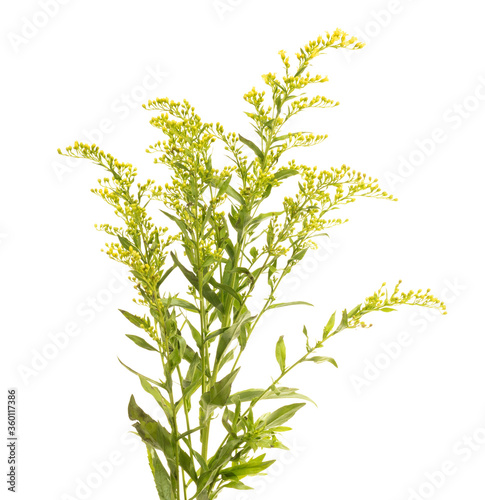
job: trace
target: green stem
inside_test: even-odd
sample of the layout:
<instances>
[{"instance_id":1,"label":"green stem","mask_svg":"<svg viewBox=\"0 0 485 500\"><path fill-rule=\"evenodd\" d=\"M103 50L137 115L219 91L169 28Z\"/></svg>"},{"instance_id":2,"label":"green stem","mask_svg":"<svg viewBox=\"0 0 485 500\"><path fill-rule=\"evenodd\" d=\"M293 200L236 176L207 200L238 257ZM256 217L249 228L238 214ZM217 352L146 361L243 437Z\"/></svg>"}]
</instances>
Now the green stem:
<instances>
[{"instance_id":1,"label":"green stem","mask_svg":"<svg viewBox=\"0 0 485 500\"><path fill-rule=\"evenodd\" d=\"M183 377L179 365L177 365L177 371L181 388L182 394L182 398L184 411L186 423L187 431L190 431L190 421L188 408L186 399L183 393ZM193 451L191 437L188 433L189 448L191 460L194 461Z\"/></svg>"},{"instance_id":2,"label":"green stem","mask_svg":"<svg viewBox=\"0 0 485 500\"><path fill-rule=\"evenodd\" d=\"M248 332L247 341L248 341L255 328L262 316L267 310L269 305L274 299L271 297L266 300L265 304L253 323L251 324L251 328ZM244 349L240 349L235 361L233 365L232 372L236 369L238 363ZM273 292L277 289L281 282L285 274L283 273L280 277L275 286ZM254 287L255 283L254 283L250 291L246 296L244 303L246 302L247 298L251 292ZM266 262L267 264L268 258Z\"/></svg>"},{"instance_id":3,"label":"green stem","mask_svg":"<svg viewBox=\"0 0 485 500\"><path fill-rule=\"evenodd\" d=\"M202 376L202 394L204 394L208 389L207 385L206 372L208 364L208 350L206 342L206 320L205 301L202 294L202 284L203 278L201 269L198 273L200 305L200 322L202 345L200 349ZM210 420L206 421L201 409L200 422L203 427L201 430L202 456L207 461L209 435L210 429Z\"/></svg>"}]
</instances>

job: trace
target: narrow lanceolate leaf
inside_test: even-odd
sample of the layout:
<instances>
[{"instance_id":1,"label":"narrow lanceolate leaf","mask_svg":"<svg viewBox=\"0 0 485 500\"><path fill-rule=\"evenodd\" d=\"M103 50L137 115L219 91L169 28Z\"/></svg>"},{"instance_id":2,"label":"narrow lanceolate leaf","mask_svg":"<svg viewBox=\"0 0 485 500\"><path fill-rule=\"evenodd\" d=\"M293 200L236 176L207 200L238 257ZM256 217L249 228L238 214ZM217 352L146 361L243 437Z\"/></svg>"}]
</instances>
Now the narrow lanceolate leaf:
<instances>
[{"instance_id":1,"label":"narrow lanceolate leaf","mask_svg":"<svg viewBox=\"0 0 485 500\"><path fill-rule=\"evenodd\" d=\"M159 497L160 500L174 500L174 497L172 493L171 482L170 477L165 469L158 456L154 448L147 444L148 457L150 468L152 472Z\"/></svg>"},{"instance_id":2,"label":"narrow lanceolate leaf","mask_svg":"<svg viewBox=\"0 0 485 500\"><path fill-rule=\"evenodd\" d=\"M224 192L228 194L228 195L239 203L242 204L244 203L244 198L233 188L228 184L224 186ZM223 180L221 183L220 179L214 176L210 181L212 186L216 187L220 189L225 183Z\"/></svg>"},{"instance_id":3,"label":"narrow lanceolate leaf","mask_svg":"<svg viewBox=\"0 0 485 500\"><path fill-rule=\"evenodd\" d=\"M250 402L257 399L265 400L268 399L299 399L308 401L316 405L314 401L305 395L298 393L296 388L280 387L275 387L269 391L262 389L249 389L232 394L229 401L230 405L239 401L242 403L246 402Z\"/></svg>"},{"instance_id":4,"label":"narrow lanceolate leaf","mask_svg":"<svg viewBox=\"0 0 485 500\"><path fill-rule=\"evenodd\" d=\"M273 304L266 309L272 309L277 308L290 306L297 305L305 305L313 307L313 304L307 302L301 301L293 301L295 302L279 303Z\"/></svg>"},{"instance_id":5,"label":"narrow lanceolate leaf","mask_svg":"<svg viewBox=\"0 0 485 500\"><path fill-rule=\"evenodd\" d=\"M129 335L127 334L126 336L135 343L135 344L144 349L152 351L159 352L156 348L151 345L142 338L138 336L134 335Z\"/></svg>"},{"instance_id":6,"label":"narrow lanceolate leaf","mask_svg":"<svg viewBox=\"0 0 485 500\"><path fill-rule=\"evenodd\" d=\"M289 420L294 416L297 411L306 405L306 403L296 403L298 404L293 404L282 407L268 415L265 420L266 427L268 428L280 426Z\"/></svg>"},{"instance_id":7,"label":"narrow lanceolate leaf","mask_svg":"<svg viewBox=\"0 0 485 500\"><path fill-rule=\"evenodd\" d=\"M160 210L162 213L174 222L175 222L185 237L188 238L187 226L186 225L182 220L171 214L165 211L161 210Z\"/></svg>"},{"instance_id":8,"label":"narrow lanceolate leaf","mask_svg":"<svg viewBox=\"0 0 485 500\"><path fill-rule=\"evenodd\" d=\"M284 179L299 174L298 170L294 169L282 169L274 174L274 177L279 180L283 180ZM281 137L279 139L283 139L285 138ZM278 138L277 139L274 140L278 140Z\"/></svg>"},{"instance_id":9,"label":"narrow lanceolate leaf","mask_svg":"<svg viewBox=\"0 0 485 500\"><path fill-rule=\"evenodd\" d=\"M174 263L177 265L191 285L198 289L199 285L198 279L196 275L191 271L186 268L186 267L182 265L175 254L175 253L171 252L171 256Z\"/></svg>"},{"instance_id":10,"label":"narrow lanceolate leaf","mask_svg":"<svg viewBox=\"0 0 485 500\"><path fill-rule=\"evenodd\" d=\"M162 297L161 302L168 307L179 307L187 310L193 312L199 313L199 309L193 304L183 299L181 299L176 297L172 297L170 298L163 298Z\"/></svg>"},{"instance_id":11,"label":"narrow lanceolate leaf","mask_svg":"<svg viewBox=\"0 0 485 500\"><path fill-rule=\"evenodd\" d=\"M151 395L162 408L169 422L172 423L173 421L173 412L171 407L169 403L162 395L157 387L151 385L147 379L144 376L140 375L139 378L142 386L145 391Z\"/></svg>"},{"instance_id":12,"label":"narrow lanceolate leaf","mask_svg":"<svg viewBox=\"0 0 485 500\"><path fill-rule=\"evenodd\" d=\"M120 309L120 311L131 323L140 328L145 328L146 324L146 320L126 311Z\"/></svg>"},{"instance_id":13,"label":"narrow lanceolate leaf","mask_svg":"<svg viewBox=\"0 0 485 500\"><path fill-rule=\"evenodd\" d=\"M177 266L174 264L166 271L165 272L159 280L156 285L156 287L158 290L161 285L168 277L175 268Z\"/></svg>"},{"instance_id":14,"label":"narrow lanceolate leaf","mask_svg":"<svg viewBox=\"0 0 485 500\"><path fill-rule=\"evenodd\" d=\"M335 366L337 369L338 367L337 362L332 358L331 357L321 356L313 356L315 357L307 358L306 361L318 363L317 364L328 362Z\"/></svg>"},{"instance_id":15,"label":"narrow lanceolate leaf","mask_svg":"<svg viewBox=\"0 0 485 500\"><path fill-rule=\"evenodd\" d=\"M192 336L196 343L199 348L199 350L202 346L202 338L200 332L189 322L191 321L187 321L188 324L192 334Z\"/></svg>"},{"instance_id":16,"label":"narrow lanceolate leaf","mask_svg":"<svg viewBox=\"0 0 485 500\"><path fill-rule=\"evenodd\" d=\"M392 312L397 310L395 308L385 307L383 308L381 308L380 311L385 312Z\"/></svg>"},{"instance_id":17,"label":"narrow lanceolate leaf","mask_svg":"<svg viewBox=\"0 0 485 500\"><path fill-rule=\"evenodd\" d=\"M118 241L119 239L120 243L126 250L130 250L130 248L132 248L136 247L136 245L128 240L127 238L122 236L118 236Z\"/></svg>"},{"instance_id":18,"label":"narrow lanceolate leaf","mask_svg":"<svg viewBox=\"0 0 485 500\"><path fill-rule=\"evenodd\" d=\"M143 411L137 404L133 396L131 396L128 408L128 413L130 420L137 421L134 426L141 439L147 444L163 452L167 460L168 465L172 472L176 471L177 467L175 457L175 450L173 449L171 435L160 423L156 421Z\"/></svg>"},{"instance_id":19,"label":"narrow lanceolate leaf","mask_svg":"<svg viewBox=\"0 0 485 500\"><path fill-rule=\"evenodd\" d=\"M324 329L323 336L324 340L326 338L333 328L335 324L335 322L336 312L334 312L328 321L327 324Z\"/></svg>"},{"instance_id":20,"label":"narrow lanceolate leaf","mask_svg":"<svg viewBox=\"0 0 485 500\"><path fill-rule=\"evenodd\" d=\"M230 482L223 485L224 488L229 488L241 490L250 490L254 488L250 487L239 481L230 481Z\"/></svg>"},{"instance_id":21,"label":"narrow lanceolate leaf","mask_svg":"<svg viewBox=\"0 0 485 500\"><path fill-rule=\"evenodd\" d=\"M279 211L281 212L274 212L264 213L257 216L252 219L251 220L247 225L249 229L255 229L262 222L272 217L276 217L282 214L283 212Z\"/></svg>"},{"instance_id":22,"label":"narrow lanceolate leaf","mask_svg":"<svg viewBox=\"0 0 485 500\"><path fill-rule=\"evenodd\" d=\"M289 262L297 262L302 260L307 252L309 248L303 248L305 249L298 251L300 252L295 253L290 257Z\"/></svg>"},{"instance_id":23,"label":"narrow lanceolate leaf","mask_svg":"<svg viewBox=\"0 0 485 500\"><path fill-rule=\"evenodd\" d=\"M164 387L163 386L161 383L154 380L150 378L144 376L140 374L140 373L129 367L125 364L118 358L119 362L128 370L134 374L138 376L142 376L143 377L150 382L160 387Z\"/></svg>"},{"instance_id":24,"label":"narrow lanceolate leaf","mask_svg":"<svg viewBox=\"0 0 485 500\"><path fill-rule=\"evenodd\" d=\"M348 326L348 314L346 310L344 309L342 312L342 317L341 321L339 325L336 329L334 333L337 333L347 328Z\"/></svg>"},{"instance_id":25,"label":"narrow lanceolate leaf","mask_svg":"<svg viewBox=\"0 0 485 500\"><path fill-rule=\"evenodd\" d=\"M282 372L285 370L286 364L286 347L284 342L284 338L282 335L277 342L275 352L277 361L279 365Z\"/></svg>"},{"instance_id":26,"label":"narrow lanceolate leaf","mask_svg":"<svg viewBox=\"0 0 485 500\"><path fill-rule=\"evenodd\" d=\"M239 138L241 142L250 148L260 159L261 159L265 158L261 150L251 141L245 138L239 134Z\"/></svg>"},{"instance_id":27,"label":"narrow lanceolate leaf","mask_svg":"<svg viewBox=\"0 0 485 500\"><path fill-rule=\"evenodd\" d=\"M176 255L171 251L171 256L174 262L179 268L190 283L193 286L198 290L199 288L199 281L196 275L191 271L181 264ZM202 288L202 294L208 301L211 304L217 309L222 312L224 311L223 305L215 292L206 284Z\"/></svg>"},{"instance_id":28,"label":"narrow lanceolate leaf","mask_svg":"<svg viewBox=\"0 0 485 500\"><path fill-rule=\"evenodd\" d=\"M247 476L251 476L259 474L273 464L276 460L263 461L264 455L253 459L252 459L245 463L221 470L221 477L224 479L239 480Z\"/></svg>"},{"instance_id":29,"label":"narrow lanceolate leaf","mask_svg":"<svg viewBox=\"0 0 485 500\"><path fill-rule=\"evenodd\" d=\"M238 368L219 381L214 384L208 392L204 393L201 397L201 406L206 410L207 414L210 414L212 410L218 407L223 407L227 402L230 395L232 384L238 373L240 368Z\"/></svg>"},{"instance_id":30,"label":"narrow lanceolate leaf","mask_svg":"<svg viewBox=\"0 0 485 500\"><path fill-rule=\"evenodd\" d=\"M193 462L190 457L184 450L179 447L179 459L181 467L185 470L191 479L196 483L198 478Z\"/></svg>"},{"instance_id":31,"label":"narrow lanceolate leaf","mask_svg":"<svg viewBox=\"0 0 485 500\"><path fill-rule=\"evenodd\" d=\"M219 336L224 332L230 328L228 327L223 327L225 328L221 328L211 333L205 337L204 343L209 342L209 343L213 341L215 338Z\"/></svg>"},{"instance_id":32,"label":"narrow lanceolate leaf","mask_svg":"<svg viewBox=\"0 0 485 500\"><path fill-rule=\"evenodd\" d=\"M222 283L218 283L215 279L211 279L209 283L215 288L216 288L230 295L237 300L240 305L243 301L242 297L232 288L228 285L226 285Z\"/></svg>"},{"instance_id":33,"label":"narrow lanceolate leaf","mask_svg":"<svg viewBox=\"0 0 485 500\"><path fill-rule=\"evenodd\" d=\"M246 311L240 318L237 322L221 332L217 349L216 354L216 360L219 362L223 357L232 341L238 338L244 325L256 318L250 315L249 311Z\"/></svg>"}]
</instances>

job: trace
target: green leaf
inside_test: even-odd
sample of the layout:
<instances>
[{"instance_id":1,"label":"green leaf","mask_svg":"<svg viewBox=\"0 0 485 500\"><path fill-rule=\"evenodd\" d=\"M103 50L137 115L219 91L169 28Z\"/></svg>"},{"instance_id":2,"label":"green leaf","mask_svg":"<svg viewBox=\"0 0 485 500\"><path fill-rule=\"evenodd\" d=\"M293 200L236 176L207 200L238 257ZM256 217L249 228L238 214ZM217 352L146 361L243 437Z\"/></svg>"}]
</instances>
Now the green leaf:
<instances>
[{"instance_id":1,"label":"green leaf","mask_svg":"<svg viewBox=\"0 0 485 500\"><path fill-rule=\"evenodd\" d=\"M165 211L161 210L160 211L171 220L177 224L177 225L180 229L185 237L189 239L189 237L186 224L180 219L173 215Z\"/></svg>"},{"instance_id":2,"label":"green leaf","mask_svg":"<svg viewBox=\"0 0 485 500\"><path fill-rule=\"evenodd\" d=\"M230 186L228 186L228 188L226 190L227 194L237 201L241 204L245 203L244 202L244 199L235 189Z\"/></svg>"},{"instance_id":3,"label":"green leaf","mask_svg":"<svg viewBox=\"0 0 485 500\"><path fill-rule=\"evenodd\" d=\"M155 348L139 336L126 334L127 337L140 347L150 351L160 352Z\"/></svg>"},{"instance_id":4,"label":"green leaf","mask_svg":"<svg viewBox=\"0 0 485 500\"><path fill-rule=\"evenodd\" d=\"M219 187L219 190L216 196L219 197L226 193L227 190L230 184L231 178L230 174L218 187Z\"/></svg>"},{"instance_id":5,"label":"green leaf","mask_svg":"<svg viewBox=\"0 0 485 500\"><path fill-rule=\"evenodd\" d=\"M239 134L239 140L244 144L250 148L261 160L265 157L264 156L261 150L251 141L245 138Z\"/></svg>"},{"instance_id":6,"label":"green leaf","mask_svg":"<svg viewBox=\"0 0 485 500\"><path fill-rule=\"evenodd\" d=\"M190 322L191 321L187 321L188 324L192 334L192 336L196 344L199 349L201 348L203 343L202 340L200 333Z\"/></svg>"},{"instance_id":7,"label":"green leaf","mask_svg":"<svg viewBox=\"0 0 485 500\"><path fill-rule=\"evenodd\" d=\"M348 314L346 309L345 308L342 312L342 317L341 322L337 328L334 333L337 333L348 327Z\"/></svg>"},{"instance_id":8,"label":"green leaf","mask_svg":"<svg viewBox=\"0 0 485 500\"><path fill-rule=\"evenodd\" d=\"M156 285L156 289L158 290L161 285L168 277L175 268L177 266L174 264L165 272L159 280Z\"/></svg>"},{"instance_id":9,"label":"green leaf","mask_svg":"<svg viewBox=\"0 0 485 500\"><path fill-rule=\"evenodd\" d=\"M249 460L248 462L224 469L221 472L221 477L224 479L238 480L243 478L247 476L251 476L259 474L273 464L276 460L272 460L264 462L262 461L265 455Z\"/></svg>"},{"instance_id":10,"label":"green leaf","mask_svg":"<svg viewBox=\"0 0 485 500\"><path fill-rule=\"evenodd\" d=\"M280 336L279 340L278 340L276 345L275 352L276 358L282 372L284 372L286 365L286 347L284 341L284 337Z\"/></svg>"},{"instance_id":11,"label":"green leaf","mask_svg":"<svg viewBox=\"0 0 485 500\"><path fill-rule=\"evenodd\" d=\"M226 483L222 486L225 488L229 488L241 490L250 490L254 489L250 487L239 481L232 481L228 483Z\"/></svg>"},{"instance_id":12,"label":"green leaf","mask_svg":"<svg viewBox=\"0 0 485 500\"><path fill-rule=\"evenodd\" d=\"M179 268L182 272L188 281L198 290L199 288L199 281L197 277L194 273L190 271L182 265L175 254L171 251L171 256L174 262ZM215 307L221 312L224 312L224 308L216 293L210 289L207 284L202 287L202 293L205 298Z\"/></svg>"},{"instance_id":13,"label":"green leaf","mask_svg":"<svg viewBox=\"0 0 485 500\"><path fill-rule=\"evenodd\" d=\"M126 311L120 309L119 311L128 319L131 323L140 328L145 328L146 324L146 320Z\"/></svg>"},{"instance_id":14,"label":"green leaf","mask_svg":"<svg viewBox=\"0 0 485 500\"><path fill-rule=\"evenodd\" d=\"M177 335L173 338L172 351L169 356L169 362L168 364L172 370L181 362L184 357L185 349L186 351L187 345L185 339L181 335Z\"/></svg>"},{"instance_id":15,"label":"green leaf","mask_svg":"<svg viewBox=\"0 0 485 500\"><path fill-rule=\"evenodd\" d=\"M201 407L206 410L206 415L208 415L217 407L221 408L226 405L230 395L232 385L240 369L238 368L227 375L222 379L214 384L209 390L201 396Z\"/></svg>"},{"instance_id":16,"label":"green leaf","mask_svg":"<svg viewBox=\"0 0 485 500\"><path fill-rule=\"evenodd\" d=\"M150 468L152 472L155 482L156 487L160 500L174 500L174 496L172 494L171 480L167 472L163 466L154 448L147 444L148 457Z\"/></svg>"},{"instance_id":17,"label":"green leaf","mask_svg":"<svg viewBox=\"0 0 485 500\"><path fill-rule=\"evenodd\" d=\"M197 482L198 477L193 463L191 459L187 453L182 449L179 446L179 459L181 467L187 472L191 479L195 482Z\"/></svg>"},{"instance_id":18,"label":"green leaf","mask_svg":"<svg viewBox=\"0 0 485 500\"><path fill-rule=\"evenodd\" d=\"M220 189L224 186L224 188L226 193L240 204L244 204L244 198L233 188L229 185L225 186L224 185L226 181L221 181L219 177L214 177L209 181L211 185L215 187Z\"/></svg>"},{"instance_id":19,"label":"green leaf","mask_svg":"<svg viewBox=\"0 0 485 500\"><path fill-rule=\"evenodd\" d=\"M159 405L162 406L164 405L164 399L160 392L156 387L152 386L149 382L144 376L140 375L139 374L139 378L142 386L145 391L151 395L152 395Z\"/></svg>"},{"instance_id":20,"label":"green leaf","mask_svg":"<svg viewBox=\"0 0 485 500\"><path fill-rule=\"evenodd\" d=\"M267 127L270 128L274 122L275 121L274 117L273 119L267 120L268 121L264 122L263 127Z\"/></svg>"},{"instance_id":21,"label":"green leaf","mask_svg":"<svg viewBox=\"0 0 485 500\"><path fill-rule=\"evenodd\" d=\"M231 422L233 419L232 417L234 416L232 412L226 407L225 407L221 421L222 424L228 433L234 436L236 436L236 435L233 431Z\"/></svg>"},{"instance_id":22,"label":"green leaf","mask_svg":"<svg viewBox=\"0 0 485 500\"><path fill-rule=\"evenodd\" d=\"M295 253L290 257L289 262L297 262L302 260L306 254L309 249L310 248L305 248Z\"/></svg>"},{"instance_id":23,"label":"green leaf","mask_svg":"<svg viewBox=\"0 0 485 500\"><path fill-rule=\"evenodd\" d=\"M258 226L260 223L269 218L281 215L283 212L279 211L281 212L272 212L261 214L251 220L247 225L249 229L252 229Z\"/></svg>"},{"instance_id":24,"label":"green leaf","mask_svg":"<svg viewBox=\"0 0 485 500\"><path fill-rule=\"evenodd\" d=\"M318 364L326 362L329 362L337 368L338 368L337 362L332 358L331 357L321 356L313 356L315 357L307 358L306 361L313 362L317 363Z\"/></svg>"},{"instance_id":25,"label":"green leaf","mask_svg":"<svg viewBox=\"0 0 485 500\"><path fill-rule=\"evenodd\" d=\"M248 389L234 394L230 396L229 404L235 403L239 400L241 402L250 402L261 397L261 400L272 399L299 399L308 401L316 405L316 403L308 397L297 392L299 389L283 387L276 387L267 392L263 389Z\"/></svg>"},{"instance_id":26,"label":"green leaf","mask_svg":"<svg viewBox=\"0 0 485 500\"><path fill-rule=\"evenodd\" d=\"M307 302L301 301L295 301L293 302L283 303L279 303L273 304L267 308L268 310L271 309L277 308L290 306L295 305L305 305L313 307L313 304Z\"/></svg>"},{"instance_id":27,"label":"green leaf","mask_svg":"<svg viewBox=\"0 0 485 500\"><path fill-rule=\"evenodd\" d=\"M198 390L201 385L202 374L200 366L200 358L196 355L195 355L187 373L186 377L183 382L182 397L177 401L176 406L175 412L177 413L183 405L185 399L188 408L190 409L191 405L191 401L190 399L194 393Z\"/></svg>"},{"instance_id":28,"label":"green leaf","mask_svg":"<svg viewBox=\"0 0 485 500\"><path fill-rule=\"evenodd\" d=\"M381 308L380 311L385 312L389 312L396 311L396 309L388 307L383 307L385 308Z\"/></svg>"},{"instance_id":29,"label":"green leaf","mask_svg":"<svg viewBox=\"0 0 485 500\"><path fill-rule=\"evenodd\" d=\"M193 312L199 313L199 309L193 304L183 299L182 299L175 297L171 297L169 298L163 298L162 297L161 302L168 307L179 307L187 310Z\"/></svg>"},{"instance_id":30,"label":"green leaf","mask_svg":"<svg viewBox=\"0 0 485 500\"><path fill-rule=\"evenodd\" d=\"M279 94L275 100L275 103L277 111L278 116L281 112L282 107L283 103L282 96L280 95Z\"/></svg>"},{"instance_id":31,"label":"green leaf","mask_svg":"<svg viewBox=\"0 0 485 500\"><path fill-rule=\"evenodd\" d=\"M223 284L221 283L217 283L215 279L212 278L209 282L213 287L225 292L230 295L234 298L241 304L243 301L242 297L232 288L228 285Z\"/></svg>"},{"instance_id":32,"label":"green leaf","mask_svg":"<svg viewBox=\"0 0 485 500\"><path fill-rule=\"evenodd\" d=\"M126 238L122 236L118 236L120 243L123 247L124 249L129 250L130 250L130 246L132 248L134 248L137 246L133 243L132 243Z\"/></svg>"},{"instance_id":33,"label":"green leaf","mask_svg":"<svg viewBox=\"0 0 485 500\"><path fill-rule=\"evenodd\" d=\"M140 408L132 395L128 407L128 413L130 420L138 421L134 426L138 434L143 441L153 447L162 451L166 457L168 465L172 472L177 470L175 459L175 453L172 444L171 435L161 424L153 419Z\"/></svg>"},{"instance_id":34,"label":"green leaf","mask_svg":"<svg viewBox=\"0 0 485 500\"><path fill-rule=\"evenodd\" d=\"M327 323L327 324L324 329L324 333L323 335L324 339L326 338L333 328L335 324L336 311L335 311L330 318Z\"/></svg>"},{"instance_id":35,"label":"green leaf","mask_svg":"<svg viewBox=\"0 0 485 500\"><path fill-rule=\"evenodd\" d=\"M174 416L172 409L168 401L163 397L158 388L151 385L147 379L143 375L139 375L140 382L144 390L153 397L163 410L168 420L172 425Z\"/></svg>"},{"instance_id":36,"label":"green leaf","mask_svg":"<svg viewBox=\"0 0 485 500\"><path fill-rule=\"evenodd\" d=\"M228 351L220 361L219 366L219 367L221 370L224 365L225 367L225 364L234 359L234 355L236 348L235 346L232 350ZM240 335L239 340L241 340L241 336Z\"/></svg>"},{"instance_id":37,"label":"green leaf","mask_svg":"<svg viewBox=\"0 0 485 500\"><path fill-rule=\"evenodd\" d=\"M282 407L268 415L265 420L265 424L267 428L276 427L281 425L286 422L294 416L297 411L306 405L306 403L298 403L294 404L288 405Z\"/></svg>"},{"instance_id":38,"label":"green leaf","mask_svg":"<svg viewBox=\"0 0 485 500\"><path fill-rule=\"evenodd\" d=\"M171 256L173 260L173 262L177 265L191 285L195 287L197 290L199 287L199 282L197 277L193 272L189 271L186 267L181 264L177 257L175 253L171 252Z\"/></svg>"},{"instance_id":39,"label":"green leaf","mask_svg":"<svg viewBox=\"0 0 485 500\"><path fill-rule=\"evenodd\" d=\"M239 320L228 328L222 332L220 336L218 346L217 345L216 357L217 363L221 360L232 341L236 339L240 334L242 329L246 324L255 319L255 317L250 315L249 311L247 311L241 315Z\"/></svg>"},{"instance_id":40,"label":"green leaf","mask_svg":"<svg viewBox=\"0 0 485 500\"><path fill-rule=\"evenodd\" d=\"M290 136L290 134L283 134L285 135L275 137L273 141L273 143L284 140L288 139ZM276 144L272 146L271 149L278 147L280 146Z\"/></svg>"},{"instance_id":41,"label":"green leaf","mask_svg":"<svg viewBox=\"0 0 485 500\"><path fill-rule=\"evenodd\" d=\"M221 328L213 332L206 336L205 341L205 342L209 342L223 333L231 327L223 327L225 328Z\"/></svg>"},{"instance_id":42,"label":"green leaf","mask_svg":"<svg viewBox=\"0 0 485 500\"><path fill-rule=\"evenodd\" d=\"M125 364L118 358L119 362L128 370L134 374L138 376L142 376L143 377L151 383L163 388L163 386L161 383L149 378L142 375L138 372L129 367Z\"/></svg>"},{"instance_id":43,"label":"green leaf","mask_svg":"<svg viewBox=\"0 0 485 500\"><path fill-rule=\"evenodd\" d=\"M292 169L284 169L275 173L274 176L277 180L282 180L287 178L299 174L298 170ZM274 140L279 140L284 139L280 137Z\"/></svg>"},{"instance_id":44,"label":"green leaf","mask_svg":"<svg viewBox=\"0 0 485 500\"><path fill-rule=\"evenodd\" d=\"M361 304L359 304L351 310L348 314L348 316L349 318L354 316L357 312L359 312L361 308Z\"/></svg>"},{"instance_id":45,"label":"green leaf","mask_svg":"<svg viewBox=\"0 0 485 500\"><path fill-rule=\"evenodd\" d=\"M228 215L229 220L234 229L238 232L238 236L239 240L240 240L248 224L251 220L251 215L247 207L243 205L239 211L234 207L232 207L231 211Z\"/></svg>"}]
</instances>

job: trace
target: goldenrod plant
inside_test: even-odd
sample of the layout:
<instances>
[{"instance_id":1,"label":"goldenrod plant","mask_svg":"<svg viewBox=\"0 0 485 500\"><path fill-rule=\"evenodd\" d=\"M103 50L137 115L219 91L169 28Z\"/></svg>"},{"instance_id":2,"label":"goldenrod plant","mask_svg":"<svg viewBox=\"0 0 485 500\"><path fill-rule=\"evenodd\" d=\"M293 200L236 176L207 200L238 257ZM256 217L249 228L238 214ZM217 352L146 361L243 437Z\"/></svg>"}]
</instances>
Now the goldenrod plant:
<instances>
[{"instance_id":1,"label":"goldenrod plant","mask_svg":"<svg viewBox=\"0 0 485 500\"><path fill-rule=\"evenodd\" d=\"M327 77L310 73L311 63L328 49L358 50L364 45L338 29L307 44L296 53L295 63L281 50L282 75L271 73L263 75L266 91L251 89L244 97L249 109L246 113L254 130L253 139L225 130L221 124L205 123L186 100L181 103L164 98L149 101L145 108L158 114L149 122L165 136L146 151L156 154L155 163L168 167L171 181L162 185L151 179L137 184L137 167L121 162L95 145L77 143L60 153L75 158L87 158L107 171L93 192L111 205L121 221L119 228L106 223L98 227L113 238L105 250L109 257L127 266L138 295L136 312L120 311L142 334L126 336L138 346L160 359L160 370L150 378L127 366L160 407L159 421L146 413L131 395L127 413L145 446L160 500L214 499L227 488L250 489L244 482L245 477L259 475L275 462L265 458L265 449L282 448L281 434L290 430L286 423L311 399L282 384L289 372L306 362L338 364L329 356L318 354L330 338L345 330L369 326L363 321L369 313L394 311L397 306L408 305L435 308L445 313L445 305L427 291L400 292L400 282L388 292L384 286L357 306L332 314L315 339L302 324L302 355L288 357L283 336L275 345L275 367L279 371L271 382L261 381L261 387L234 392L232 387L240 370L241 357L249 341L258 335L257 324L269 309L311 304L303 302L278 303L278 287L315 245L314 239L345 220L332 218L331 212L361 197L395 200L393 196L381 190L376 180L345 166L323 170L282 159L292 148L316 146L328 136L289 130L291 119L308 108L333 108L339 104L321 95L307 96L307 88L327 81ZM172 273L178 273L187 286L179 290L168 289L166 279ZM248 310L248 299L263 288L266 298L256 310ZM261 401L273 399L279 407L268 413L260 413ZM285 183L295 189L292 198L279 196L278 188ZM228 161L217 160L214 151L223 146ZM278 405L279 400L297 399L302 402ZM214 426L218 426L218 434L209 434Z\"/></svg>"}]
</instances>

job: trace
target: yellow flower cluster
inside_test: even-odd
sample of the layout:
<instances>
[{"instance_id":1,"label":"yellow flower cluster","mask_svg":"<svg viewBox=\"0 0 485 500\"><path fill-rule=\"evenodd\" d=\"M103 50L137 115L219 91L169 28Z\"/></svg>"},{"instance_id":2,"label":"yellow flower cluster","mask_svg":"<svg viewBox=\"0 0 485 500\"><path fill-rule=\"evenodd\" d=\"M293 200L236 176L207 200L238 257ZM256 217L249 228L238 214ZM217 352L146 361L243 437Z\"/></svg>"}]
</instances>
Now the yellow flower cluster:
<instances>
[{"instance_id":1,"label":"yellow flower cluster","mask_svg":"<svg viewBox=\"0 0 485 500\"><path fill-rule=\"evenodd\" d=\"M327 32L326 37L319 36L316 40L308 42L296 55L299 61L309 61L315 58L323 51L328 48L345 48L351 50L357 50L363 48L365 44L358 41L356 37L349 37L347 33L340 29L337 29L331 34Z\"/></svg>"},{"instance_id":2,"label":"yellow flower cluster","mask_svg":"<svg viewBox=\"0 0 485 500\"><path fill-rule=\"evenodd\" d=\"M319 108L334 107L340 104L338 101L334 101L323 96L315 96L310 99L305 96L291 102L291 109L290 113L295 114L305 109L312 108Z\"/></svg>"},{"instance_id":3,"label":"yellow flower cluster","mask_svg":"<svg viewBox=\"0 0 485 500\"><path fill-rule=\"evenodd\" d=\"M367 298L361 308L362 314L372 311L377 311L382 310L386 311L398 305L418 305L424 307L438 309L442 314L446 314L446 306L444 302L440 300L430 293L430 288L424 291L420 289L416 291L411 290L407 292L400 292L401 279L395 286L391 294L385 289L386 283L382 284L378 291L371 296Z\"/></svg>"}]
</instances>

